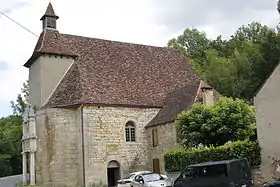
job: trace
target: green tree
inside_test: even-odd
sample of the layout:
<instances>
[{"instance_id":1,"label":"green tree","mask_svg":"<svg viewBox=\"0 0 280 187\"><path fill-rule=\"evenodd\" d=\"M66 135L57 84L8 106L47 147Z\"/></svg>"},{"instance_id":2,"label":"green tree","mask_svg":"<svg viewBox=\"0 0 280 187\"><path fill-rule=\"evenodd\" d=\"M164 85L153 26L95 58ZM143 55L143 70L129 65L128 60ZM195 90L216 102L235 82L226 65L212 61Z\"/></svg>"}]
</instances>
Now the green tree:
<instances>
[{"instance_id":1,"label":"green tree","mask_svg":"<svg viewBox=\"0 0 280 187\"><path fill-rule=\"evenodd\" d=\"M29 99L29 86L28 81L24 83L20 93L15 101L11 101L11 106L13 109L13 115L0 119L0 177L5 176L18 174L22 174L22 167L21 144L22 130L23 114L25 109L28 103Z\"/></svg>"},{"instance_id":2,"label":"green tree","mask_svg":"<svg viewBox=\"0 0 280 187\"><path fill-rule=\"evenodd\" d=\"M180 35L176 38L171 39L168 43L168 47L173 48L182 52L186 55L189 60L191 65L201 78L210 84L223 95L228 97L239 98L250 101L263 83L270 75L278 63L280 56L280 36L279 29L273 29L261 24L257 22L253 22L249 24L241 26L227 41L220 36L213 40L207 38L205 33L197 30L198 29L187 29Z\"/></svg>"},{"instance_id":3,"label":"green tree","mask_svg":"<svg viewBox=\"0 0 280 187\"><path fill-rule=\"evenodd\" d=\"M240 27L228 42L230 47L236 50L240 48L247 57L247 63L245 60L245 66L247 66L247 71L244 72L245 76L247 80L243 86L241 93L241 98L248 100L252 98L264 82L271 74L274 69L278 64L280 56L279 52L280 48L280 36L279 32L275 29L270 28L257 22L253 22L245 26ZM237 64L237 68L239 67L241 63Z\"/></svg>"},{"instance_id":4,"label":"green tree","mask_svg":"<svg viewBox=\"0 0 280 187\"><path fill-rule=\"evenodd\" d=\"M169 48L172 48L184 53L189 59L194 60L195 60L194 66L197 66L197 68L202 68L200 67L204 65L202 63L205 58L205 51L211 47L209 46L210 40L206 38L206 33L198 31L197 29L190 29L188 28L184 30L183 34L180 35L176 38L171 39L167 44Z\"/></svg>"},{"instance_id":5,"label":"green tree","mask_svg":"<svg viewBox=\"0 0 280 187\"><path fill-rule=\"evenodd\" d=\"M27 80L24 84L23 82L23 87L21 88L21 92L17 97L16 102L12 101L10 101L12 109L13 109L13 114L16 115L22 116L27 105L29 100L29 83Z\"/></svg>"},{"instance_id":6,"label":"green tree","mask_svg":"<svg viewBox=\"0 0 280 187\"><path fill-rule=\"evenodd\" d=\"M22 118L19 116L12 115L5 118L1 118L0 121L0 172L0 176L5 176L13 174L19 174L22 172L21 167L21 148L22 126Z\"/></svg>"},{"instance_id":7,"label":"green tree","mask_svg":"<svg viewBox=\"0 0 280 187\"><path fill-rule=\"evenodd\" d=\"M202 104L195 104L188 110L184 111L178 115L176 122L176 126L179 138L183 141L182 144L187 147L197 146L197 145L201 144L209 146L212 145L217 146L224 145L226 142L231 141L250 139L255 138L255 119L254 108L245 103L243 100L237 99L227 98L223 98L215 104L211 106L207 106Z\"/></svg>"}]
</instances>

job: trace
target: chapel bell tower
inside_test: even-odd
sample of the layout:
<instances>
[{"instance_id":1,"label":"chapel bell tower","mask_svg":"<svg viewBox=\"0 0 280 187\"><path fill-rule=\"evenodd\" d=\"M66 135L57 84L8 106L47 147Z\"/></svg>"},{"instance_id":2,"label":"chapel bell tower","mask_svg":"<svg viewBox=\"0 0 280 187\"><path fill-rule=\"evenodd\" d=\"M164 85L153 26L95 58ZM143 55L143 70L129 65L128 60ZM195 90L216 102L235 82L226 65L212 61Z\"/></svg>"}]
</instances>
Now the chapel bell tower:
<instances>
[{"instance_id":1,"label":"chapel bell tower","mask_svg":"<svg viewBox=\"0 0 280 187\"><path fill-rule=\"evenodd\" d=\"M58 18L59 18L55 13L53 7L51 3L49 3L45 13L40 20L42 21L43 30L46 29L57 29L57 23L56 23Z\"/></svg>"}]
</instances>

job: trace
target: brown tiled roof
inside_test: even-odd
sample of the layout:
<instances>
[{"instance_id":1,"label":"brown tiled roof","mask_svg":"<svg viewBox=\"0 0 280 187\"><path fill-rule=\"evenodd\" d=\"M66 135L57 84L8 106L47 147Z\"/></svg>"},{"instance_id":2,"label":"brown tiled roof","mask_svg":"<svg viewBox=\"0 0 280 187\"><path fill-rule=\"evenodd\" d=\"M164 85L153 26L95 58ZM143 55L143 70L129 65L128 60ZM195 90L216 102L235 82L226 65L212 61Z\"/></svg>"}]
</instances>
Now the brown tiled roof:
<instances>
[{"instance_id":1,"label":"brown tiled roof","mask_svg":"<svg viewBox=\"0 0 280 187\"><path fill-rule=\"evenodd\" d=\"M172 122L176 119L177 115L183 111L188 109L194 102L199 86L200 81L197 80L191 84L179 89L175 90L166 97L166 102L162 109L158 112L158 113L146 126L146 127L150 127L171 122Z\"/></svg>"},{"instance_id":2,"label":"brown tiled roof","mask_svg":"<svg viewBox=\"0 0 280 187\"><path fill-rule=\"evenodd\" d=\"M30 59L23 65L26 67L30 67L38 57L42 54L51 54L62 55L66 56L77 57L78 55L72 51L70 49L67 42L65 42L62 38L61 40L61 35L57 30L53 29L44 29L39 38L32 55Z\"/></svg>"},{"instance_id":3,"label":"brown tiled roof","mask_svg":"<svg viewBox=\"0 0 280 187\"><path fill-rule=\"evenodd\" d=\"M165 104L155 117L145 126L147 127L151 127L155 126L172 122L174 122L177 117L178 114L185 110L190 109L191 105L197 102L202 102L202 96L203 98L202 92L203 88L209 88L213 89L214 98L214 102L218 101L222 96L219 92L218 92L211 86L205 82L203 81L196 80L196 81L180 89L175 90L166 97L166 102Z\"/></svg>"},{"instance_id":4,"label":"brown tiled roof","mask_svg":"<svg viewBox=\"0 0 280 187\"><path fill-rule=\"evenodd\" d=\"M166 102L167 95L175 90L182 89L191 93L192 87L196 87L199 80L182 54L173 50L166 48L104 40L63 34L59 34L51 30L45 30L43 41L54 41L52 45L45 42L41 46L44 49L49 49L51 53L60 53L61 49L56 46L67 46L67 53L70 51L77 55L74 63L52 95L45 106L46 107L70 106L76 104L102 104L150 107L163 107ZM48 46L54 46L50 48L44 46L45 43ZM192 98L191 96L185 99ZM190 86L191 88L185 87Z\"/></svg>"}]
</instances>

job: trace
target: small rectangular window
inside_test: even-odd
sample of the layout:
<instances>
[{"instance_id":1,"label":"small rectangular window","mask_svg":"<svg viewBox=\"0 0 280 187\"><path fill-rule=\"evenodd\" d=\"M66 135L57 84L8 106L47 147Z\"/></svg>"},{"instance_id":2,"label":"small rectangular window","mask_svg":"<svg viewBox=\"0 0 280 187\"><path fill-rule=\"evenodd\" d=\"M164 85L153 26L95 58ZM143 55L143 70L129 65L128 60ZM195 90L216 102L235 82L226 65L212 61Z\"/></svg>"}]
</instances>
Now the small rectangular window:
<instances>
[{"instance_id":1,"label":"small rectangular window","mask_svg":"<svg viewBox=\"0 0 280 187\"><path fill-rule=\"evenodd\" d=\"M154 128L156 129L152 129L152 141L153 147L157 147L158 145L158 129Z\"/></svg>"}]
</instances>

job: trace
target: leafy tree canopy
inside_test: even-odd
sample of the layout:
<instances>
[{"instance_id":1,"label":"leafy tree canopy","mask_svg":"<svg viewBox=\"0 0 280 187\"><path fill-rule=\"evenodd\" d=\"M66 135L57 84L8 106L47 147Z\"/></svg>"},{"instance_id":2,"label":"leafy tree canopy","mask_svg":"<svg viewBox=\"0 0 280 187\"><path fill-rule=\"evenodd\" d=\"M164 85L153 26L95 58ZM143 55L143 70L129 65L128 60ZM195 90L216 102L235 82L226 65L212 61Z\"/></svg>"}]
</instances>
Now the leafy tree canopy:
<instances>
[{"instance_id":1,"label":"leafy tree canopy","mask_svg":"<svg viewBox=\"0 0 280 187\"><path fill-rule=\"evenodd\" d=\"M256 129L254 108L246 103L242 100L238 99L226 98L221 98L218 102L213 105L209 106L204 105L199 103L192 106L191 109L184 111L178 115L176 122L176 126L178 134L179 139L181 139L184 146L189 147L197 146L201 144L209 146L210 145L219 146L224 144L229 141L243 140L255 138Z\"/></svg>"},{"instance_id":2,"label":"leafy tree canopy","mask_svg":"<svg viewBox=\"0 0 280 187\"><path fill-rule=\"evenodd\" d=\"M0 177L11 175L22 174L22 166L21 159L22 161L21 150L22 124L22 116L28 101L29 95L29 86L28 82L24 82L20 95L19 93L16 101L11 101L11 106L13 109L13 115L4 118L0 118Z\"/></svg>"},{"instance_id":3,"label":"leafy tree canopy","mask_svg":"<svg viewBox=\"0 0 280 187\"><path fill-rule=\"evenodd\" d=\"M22 116L29 100L29 83L27 80L24 84L23 82L23 87L21 88L21 92L17 97L16 102L14 101L10 101L12 109L13 109L13 114L16 115Z\"/></svg>"},{"instance_id":4,"label":"leafy tree canopy","mask_svg":"<svg viewBox=\"0 0 280 187\"><path fill-rule=\"evenodd\" d=\"M253 97L263 83L270 75L278 63L278 59L280 58L280 36L279 29L273 29L261 24L257 22L253 22L245 26L241 26L229 39L222 39L222 36L219 36L214 40L207 38L206 34L196 29L191 29L187 28L183 33L176 38L171 39L168 43L168 47L173 48L182 52L186 55L194 69L200 76L203 79L218 90L222 95L235 98L240 98L250 102Z\"/></svg>"}]
</instances>

